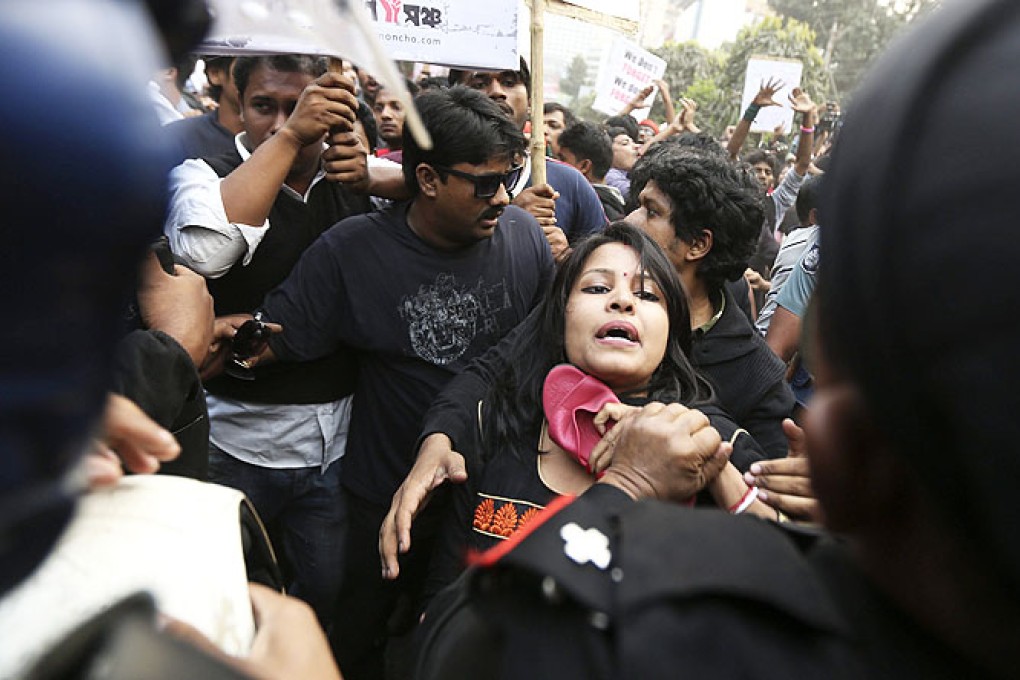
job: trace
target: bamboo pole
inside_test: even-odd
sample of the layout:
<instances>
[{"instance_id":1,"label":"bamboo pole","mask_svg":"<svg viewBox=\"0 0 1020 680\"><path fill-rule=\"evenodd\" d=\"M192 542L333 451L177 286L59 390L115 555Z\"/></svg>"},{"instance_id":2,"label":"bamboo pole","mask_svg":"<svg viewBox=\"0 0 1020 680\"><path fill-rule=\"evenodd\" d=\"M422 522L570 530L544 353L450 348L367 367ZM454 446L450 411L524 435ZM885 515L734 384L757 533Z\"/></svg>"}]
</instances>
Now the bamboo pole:
<instances>
[{"instance_id":1,"label":"bamboo pole","mask_svg":"<svg viewBox=\"0 0 1020 680\"><path fill-rule=\"evenodd\" d=\"M530 156L531 160L531 184L536 187L546 183L544 112L543 82L544 78L544 15L546 0L533 0L531 18L531 84L530 88L531 126Z\"/></svg>"}]
</instances>

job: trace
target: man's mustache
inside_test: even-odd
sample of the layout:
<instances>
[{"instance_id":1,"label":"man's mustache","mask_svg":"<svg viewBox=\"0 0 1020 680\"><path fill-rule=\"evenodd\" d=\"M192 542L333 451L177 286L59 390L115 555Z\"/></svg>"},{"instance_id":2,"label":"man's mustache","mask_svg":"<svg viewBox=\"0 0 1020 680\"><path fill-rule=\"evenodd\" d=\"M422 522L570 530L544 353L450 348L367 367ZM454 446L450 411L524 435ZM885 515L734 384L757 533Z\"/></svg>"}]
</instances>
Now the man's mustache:
<instances>
[{"instance_id":1,"label":"man's mustache","mask_svg":"<svg viewBox=\"0 0 1020 680\"><path fill-rule=\"evenodd\" d=\"M481 219L486 220L495 219L499 217L504 211L504 207L492 207L485 210L482 214Z\"/></svg>"}]
</instances>

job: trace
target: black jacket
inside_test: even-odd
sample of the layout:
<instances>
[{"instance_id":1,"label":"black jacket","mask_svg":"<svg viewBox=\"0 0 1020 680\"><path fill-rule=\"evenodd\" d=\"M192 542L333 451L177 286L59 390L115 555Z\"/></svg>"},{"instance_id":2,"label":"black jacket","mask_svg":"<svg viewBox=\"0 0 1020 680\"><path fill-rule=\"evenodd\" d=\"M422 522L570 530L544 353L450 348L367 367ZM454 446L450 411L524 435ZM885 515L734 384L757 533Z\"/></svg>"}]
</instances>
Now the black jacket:
<instances>
[{"instance_id":1,"label":"black jacket","mask_svg":"<svg viewBox=\"0 0 1020 680\"><path fill-rule=\"evenodd\" d=\"M719 403L739 425L748 431L770 458L784 457L787 453L787 441L782 429L782 420L791 414L795 401L793 394L785 379L785 365L769 348L741 310L727 289L722 287L725 298L723 314L708 332L694 331L690 361L712 382Z\"/></svg>"},{"instance_id":2,"label":"black jacket","mask_svg":"<svg viewBox=\"0 0 1020 680\"><path fill-rule=\"evenodd\" d=\"M151 418L174 435L181 447L181 453L176 460L161 464L160 472L193 478L204 481L207 477L209 424L205 396L198 373L188 353L170 336L159 331L135 330L124 337L117 347L113 390L134 402Z\"/></svg>"},{"instance_id":3,"label":"black jacket","mask_svg":"<svg viewBox=\"0 0 1020 680\"><path fill-rule=\"evenodd\" d=\"M870 678L977 678L986 677L930 637L890 604L855 567L846 549L828 537L750 517L648 501L636 503L613 486L597 485L573 502L541 516L522 532L523 537L482 555L474 568L432 602L418 636L419 651L415 677L421 680L487 677L562 680L566 678L763 678L849 679ZM608 564L574 560L565 553L569 525L607 538ZM598 556L597 542L581 555Z\"/></svg>"}]
</instances>

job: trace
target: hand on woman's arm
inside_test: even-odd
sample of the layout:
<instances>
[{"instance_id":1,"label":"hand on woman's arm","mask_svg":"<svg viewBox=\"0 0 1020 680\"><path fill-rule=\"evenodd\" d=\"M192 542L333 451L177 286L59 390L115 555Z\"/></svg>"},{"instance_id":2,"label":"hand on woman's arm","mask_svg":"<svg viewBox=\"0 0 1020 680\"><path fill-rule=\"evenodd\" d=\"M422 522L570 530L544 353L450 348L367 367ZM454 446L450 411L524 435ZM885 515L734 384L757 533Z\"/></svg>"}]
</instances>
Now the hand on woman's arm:
<instances>
[{"instance_id":1,"label":"hand on woman's arm","mask_svg":"<svg viewBox=\"0 0 1020 680\"><path fill-rule=\"evenodd\" d=\"M786 458L755 462L744 476L744 481L759 488L759 500L786 515L797 520L816 522L821 521L821 509L812 489L811 484L809 463L806 454L804 431L789 418L783 421L783 428L789 441L789 452Z\"/></svg>"},{"instance_id":2,"label":"hand on woman's arm","mask_svg":"<svg viewBox=\"0 0 1020 680\"><path fill-rule=\"evenodd\" d=\"M662 500L687 501L717 476L727 463L733 446L724 442L703 413L685 407L678 403L665 404L653 402L626 418L606 434L601 444L610 448L612 461L598 483L614 485L635 499L654 498Z\"/></svg>"}]
</instances>

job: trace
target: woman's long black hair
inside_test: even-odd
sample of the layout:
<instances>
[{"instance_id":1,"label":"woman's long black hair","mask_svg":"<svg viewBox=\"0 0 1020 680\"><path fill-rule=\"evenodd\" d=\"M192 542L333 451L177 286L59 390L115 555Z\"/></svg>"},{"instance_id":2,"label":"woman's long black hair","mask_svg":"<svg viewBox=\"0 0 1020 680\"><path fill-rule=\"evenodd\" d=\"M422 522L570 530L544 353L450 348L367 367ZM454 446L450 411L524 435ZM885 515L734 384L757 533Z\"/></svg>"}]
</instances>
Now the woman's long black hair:
<instances>
[{"instance_id":1,"label":"woman's long black hair","mask_svg":"<svg viewBox=\"0 0 1020 680\"><path fill-rule=\"evenodd\" d=\"M579 243L561 266L545 299L514 332L507 365L494 382L486 398L483 419L486 457L515 452L522 442L537 443L544 417L542 402L543 384L548 373L556 364L567 363L564 346L566 302L590 255L603 244L620 243L636 250L643 273L658 285L668 312L669 330L664 358L647 385L635 391L646 392L653 401L680 402L693 407L712 401L713 389L695 370L688 359L692 334L686 296L673 266L658 245L641 230L620 220Z\"/></svg>"}]
</instances>

